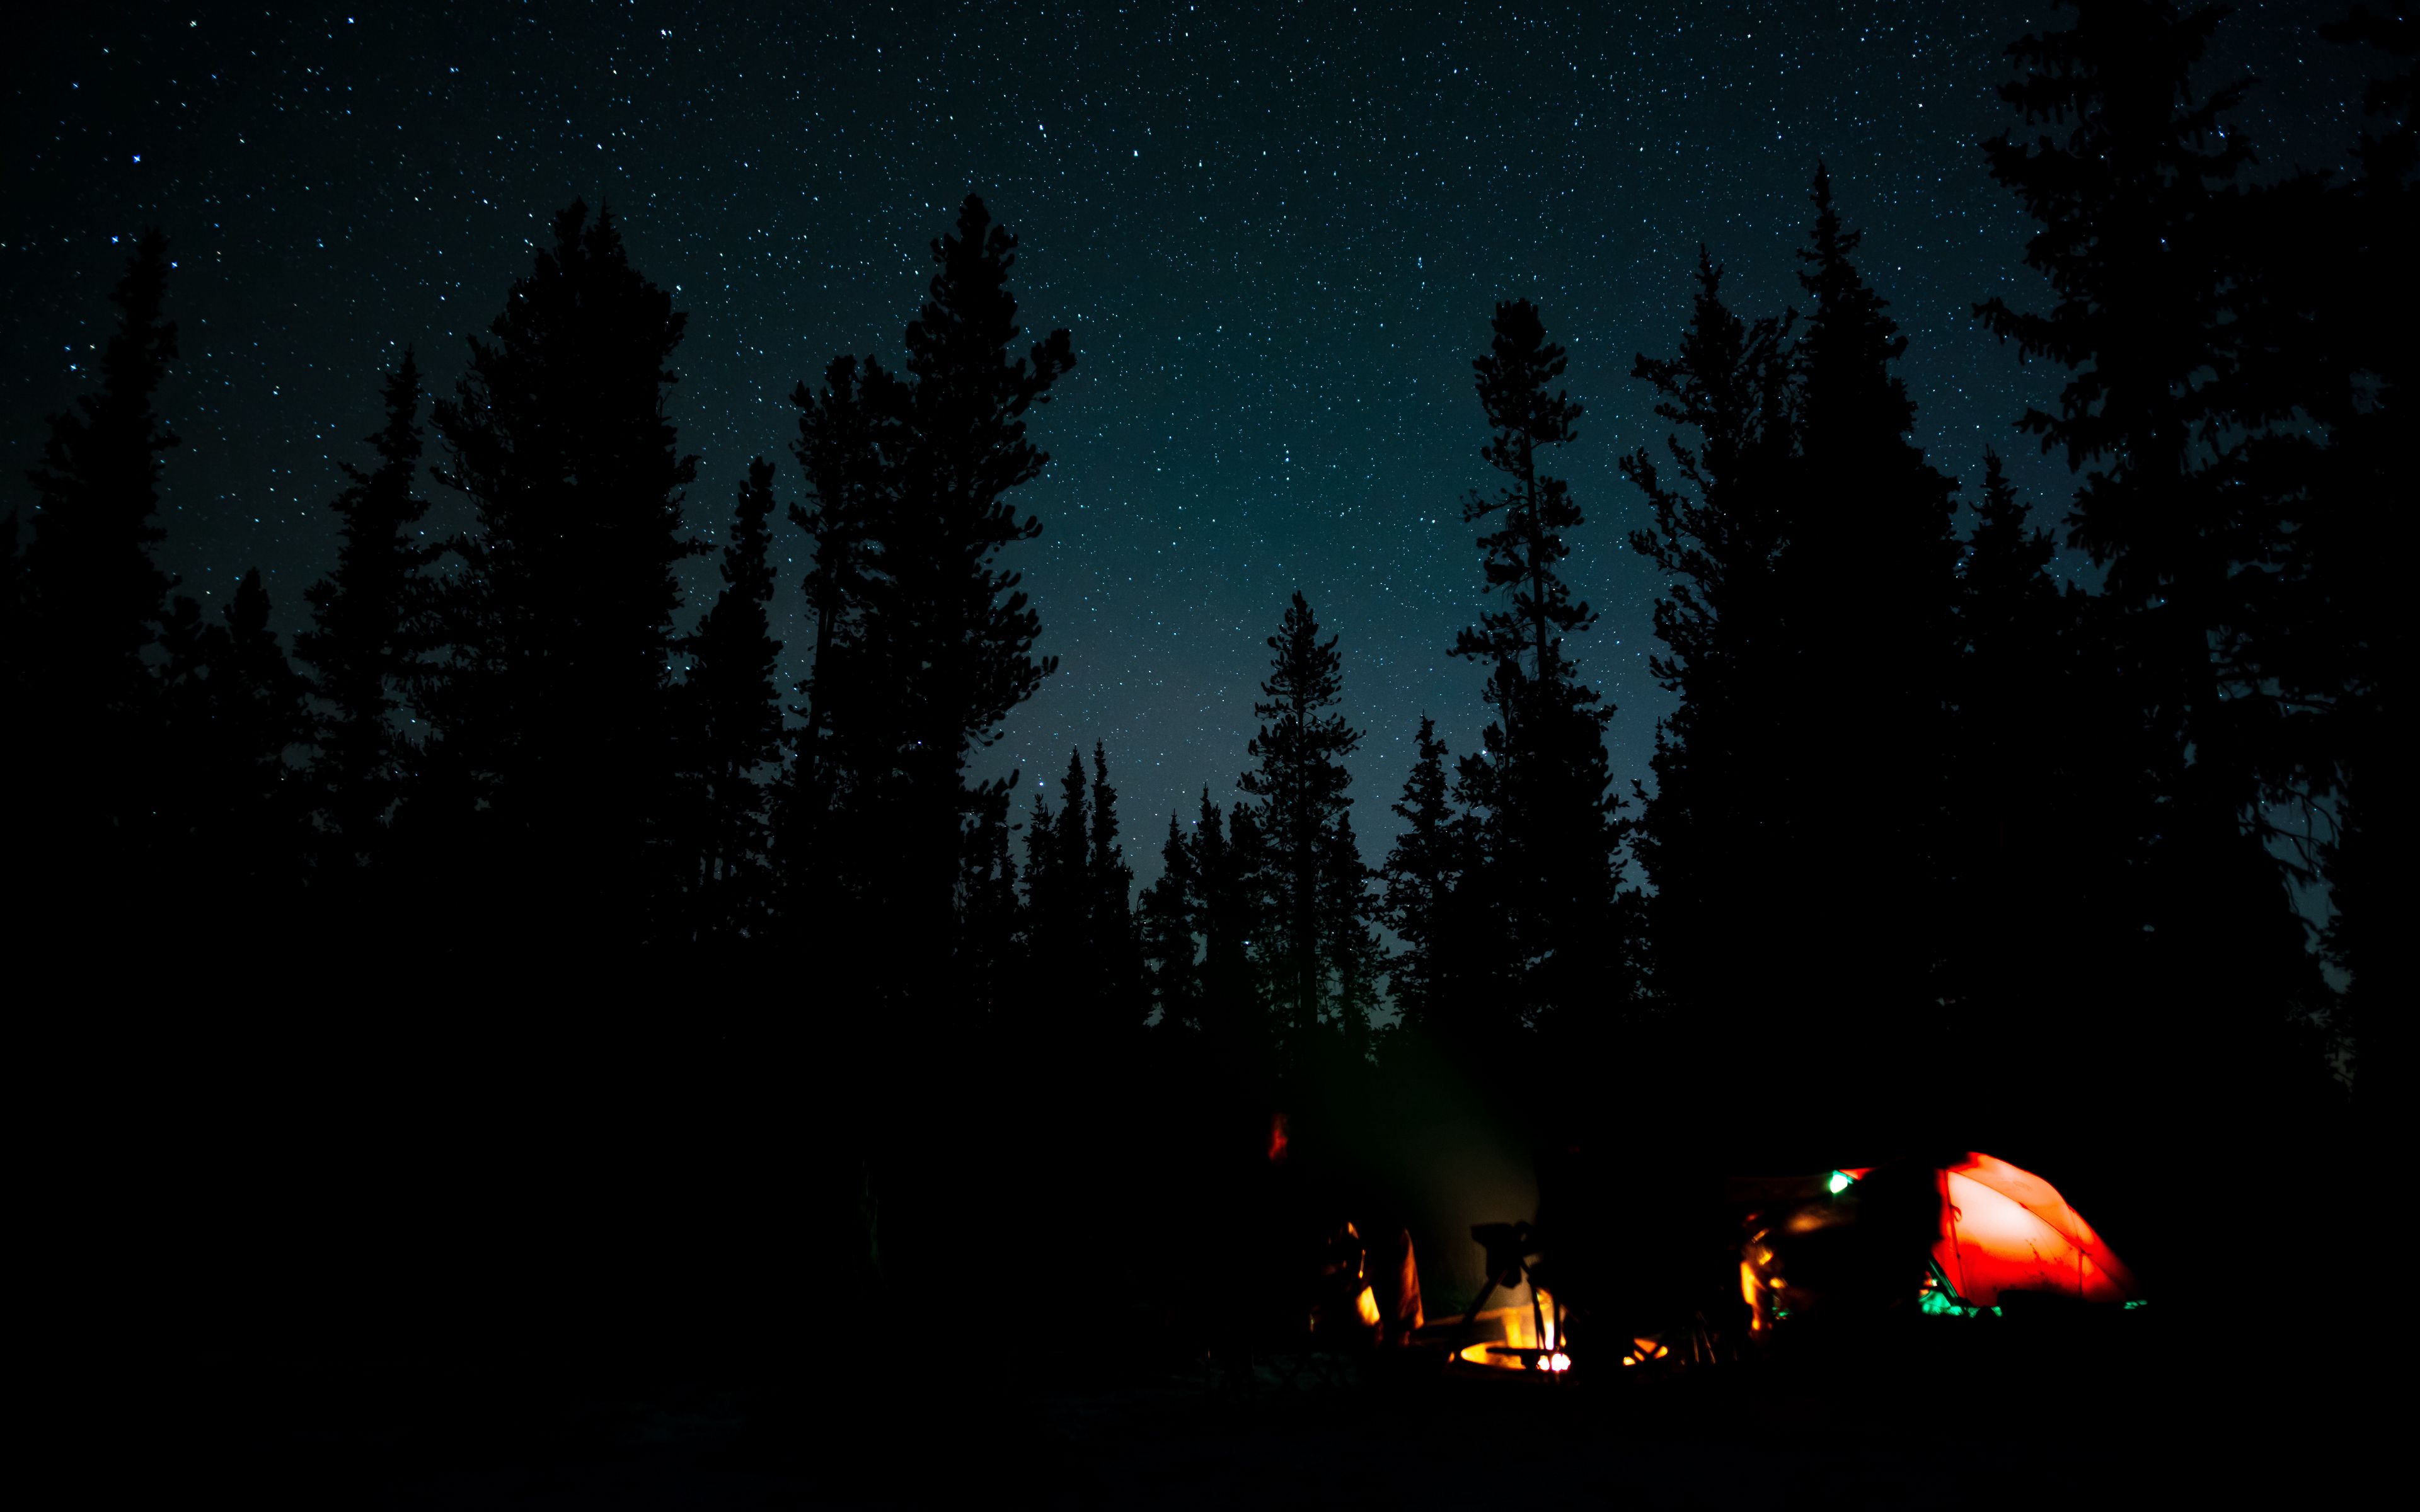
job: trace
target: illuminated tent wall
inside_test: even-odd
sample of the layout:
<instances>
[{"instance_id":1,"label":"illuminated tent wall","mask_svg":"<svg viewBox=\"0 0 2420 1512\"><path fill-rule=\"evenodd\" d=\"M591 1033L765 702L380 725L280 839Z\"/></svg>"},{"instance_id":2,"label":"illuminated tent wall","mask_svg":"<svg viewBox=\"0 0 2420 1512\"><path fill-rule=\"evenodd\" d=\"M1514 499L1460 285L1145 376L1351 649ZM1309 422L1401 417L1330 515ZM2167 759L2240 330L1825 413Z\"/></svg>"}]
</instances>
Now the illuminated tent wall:
<instances>
[{"instance_id":1,"label":"illuminated tent wall","mask_svg":"<svg viewBox=\"0 0 2420 1512\"><path fill-rule=\"evenodd\" d=\"M1968 1152L1962 1161L1937 1172L1944 1202L1942 1233L1932 1251L1937 1280L1947 1286L1951 1301L1973 1307L1997 1306L2002 1291L2022 1290L2057 1294L2087 1302L2122 1304L2142 1300L2133 1274L2048 1180L2008 1163L1979 1152Z\"/></svg>"},{"instance_id":2,"label":"illuminated tent wall","mask_svg":"<svg viewBox=\"0 0 2420 1512\"><path fill-rule=\"evenodd\" d=\"M1996 1307L2004 1290L2047 1293L2092 1303L2123 1304L2141 1301L2140 1288L2129 1269L2048 1180L2010 1164L1981 1152L1967 1152L1958 1162L1935 1170L1935 1180L1943 1201L1941 1230L1932 1249L1933 1284L1925 1298L1929 1311ZM1835 1172L1833 1191L1863 1180L1873 1167Z\"/></svg>"}]
</instances>

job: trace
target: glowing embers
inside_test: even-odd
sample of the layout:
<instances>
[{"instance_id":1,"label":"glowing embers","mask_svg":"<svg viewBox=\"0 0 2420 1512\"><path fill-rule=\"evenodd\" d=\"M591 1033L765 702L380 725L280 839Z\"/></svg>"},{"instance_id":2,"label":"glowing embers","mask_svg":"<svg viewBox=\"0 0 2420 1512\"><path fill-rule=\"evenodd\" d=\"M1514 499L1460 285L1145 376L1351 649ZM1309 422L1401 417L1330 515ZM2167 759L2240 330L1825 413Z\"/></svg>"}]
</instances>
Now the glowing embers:
<instances>
[{"instance_id":1,"label":"glowing embers","mask_svg":"<svg viewBox=\"0 0 2420 1512\"><path fill-rule=\"evenodd\" d=\"M1472 1322L1500 1322L1505 1337L1499 1342L1485 1342L1465 1346L1457 1354L1462 1364L1508 1372L1531 1371L1559 1375L1572 1368L1563 1335L1564 1312L1549 1291L1533 1286L1528 1302L1478 1313Z\"/></svg>"},{"instance_id":2,"label":"glowing embers","mask_svg":"<svg viewBox=\"0 0 2420 1512\"><path fill-rule=\"evenodd\" d=\"M1633 1339L1633 1349L1622 1356L1621 1364L1625 1366L1635 1366L1666 1360L1670 1357L1670 1349L1655 1336L1639 1336Z\"/></svg>"}]
</instances>

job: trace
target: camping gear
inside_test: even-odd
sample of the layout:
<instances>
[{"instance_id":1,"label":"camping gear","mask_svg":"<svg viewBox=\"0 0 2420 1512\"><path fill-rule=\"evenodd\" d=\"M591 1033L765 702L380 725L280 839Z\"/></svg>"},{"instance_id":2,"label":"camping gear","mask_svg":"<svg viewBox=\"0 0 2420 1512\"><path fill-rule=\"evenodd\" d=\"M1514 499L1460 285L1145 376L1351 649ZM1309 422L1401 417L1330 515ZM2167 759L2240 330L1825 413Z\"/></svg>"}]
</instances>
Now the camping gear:
<instances>
[{"instance_id":1,"label":"camping gear","mask_svg":"<svg viewBox=\"0 0 2420 1512\"><path fill-rule=\"evenodd\" d=\"M1561 1337L1562 1319L1551 1293L1537 1283L1532 1263L1543 1248L1538 1234L1528 1222L1480 1224L1469 1230L1486 1255L1487 1277L1463 1318L1471 1322L1482 1319L1485 1303L1497 1288L1510 1292L1528 1283L1530 1294L1528 1315L1525 1319L1517 1306L1501 1312L1507 1335L1502 1343L1474 1344L1459 1351L1458 1359L1475 1365L1558 1373L1568 1370L1571 1363Z\"/></svg>"},{"instance_id":2,"label":"camping gear","mask_svg":"<svg viewBox=\"0 0 2420 1512\"><path fill-rule=\"evenodd\" d=\"M2118 1304L2141 1301L2142 1293L2133 1274L2052 1184L2037 1175L1984 1153L1971 1152L1938 1172L1945 1207L1943 1231L1932 1251L1937 1280L1957 1302L1970 1307L1996 1306L2004 1291L2042 1292L2091 1303Z\"/></svg>"},{"instance_id":3,"label":"camping gear","mask_svg":"<svg viewBox=\"0 0 2420 1512\"><path fill-rule=\"evenodd\" d=\"M2132 1273L2050 1181L2000 1159L1969 1150L1934 1163L1838 1169L1823 1177L1733 1180L1733 1199L1747 1208L1740 1270L1742 1295L1752 1311L1751 1334L1761 1335L1792 1317L1867 1312L1901 1306L1911 1297L1927 1313L1965 1315L1998 1307L2007 1293L2102 1304L2139 1304L2142 1291Z\"/></svg>"}]
</instances>

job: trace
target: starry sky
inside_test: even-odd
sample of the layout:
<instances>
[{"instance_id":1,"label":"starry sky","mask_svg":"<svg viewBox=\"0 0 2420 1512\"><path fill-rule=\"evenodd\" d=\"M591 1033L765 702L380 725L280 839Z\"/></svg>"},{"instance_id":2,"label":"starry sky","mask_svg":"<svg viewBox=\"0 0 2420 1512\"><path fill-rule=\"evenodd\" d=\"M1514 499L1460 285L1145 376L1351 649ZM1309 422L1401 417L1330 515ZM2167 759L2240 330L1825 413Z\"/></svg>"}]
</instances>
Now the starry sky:
<instances>
[{"instance_id":1,"label":"starry sky","mask_svg":"<svg viewBox=\"0 0 2420 1512\"><path fill-rule=\"evenodd\" d=\"M1462 752L1483 727L1477 670L1442 654L1483 602L1462 497L1489 482L1470 371L1497 299L1535 300L1589 413L1559 463L1587 515L1569 572L1604 618L1577 656L1618 713L1609 731L1617 781L1643 776L1667 697L1647 674L1655 574L1624 542L1646 515L1615 458L1663 437L1631 360L1675 347L1701 240L1730 268L1736 305L1757 314L1789 302L1813 165L1828 160L1846 217L1867 232L1862 263L1911 340L1904 370L1934 464L1971 480L1995 442L2030 497L2055 515L2070 486L2009 424L2054 388L1976 327L1976 301L2039 297L2018 258L2028 228L1976 147L2003 127L2004 45L2056 18L2040 4L1264 4L704 5L639 0L296 7L257 4L72 6L17 36L0 229L7 364L0 444L27 466L110 329L106 291L143 225L170 234L183 355L161 405L185 443L167 462L164 564L208 603L260 565L288 633L333 553L337 463L365 460L380 371L413 344L434 386L448 390L558 208L578 196L616 209L635 261L690 314L672 412L702 466L689 517L718 540L747 458L782 457L784 498L799 494L789 391L840 351L894 356L929 270L925 248L972 190L1021 238L1018 292L1032 328L1068 327L1080 362L1034 428L1055 460L1022 500L1047 532L1016 551L1060 671L1012 720L997 764L1055 778L1072 743L1106 742L1137 869L1153 875L1166 814L1231 790L1252 730L1249 706L1288 594L1299 587L1342 643L1364 851L1381 856L1421 713ZM2360 64L2316 35L2334 5L2242 4L2209 76L2256 71L2263 83L2242 117L2271 169L2349 167ZM784 527L776 633L803 647L800 540ZM1854 647L1843 647L1844 738L1853 737ZM711 561L693 574L692 614L711 596ZM433 486L440 528L460 520L459 502Z\"/></svg>"}]
</instances>

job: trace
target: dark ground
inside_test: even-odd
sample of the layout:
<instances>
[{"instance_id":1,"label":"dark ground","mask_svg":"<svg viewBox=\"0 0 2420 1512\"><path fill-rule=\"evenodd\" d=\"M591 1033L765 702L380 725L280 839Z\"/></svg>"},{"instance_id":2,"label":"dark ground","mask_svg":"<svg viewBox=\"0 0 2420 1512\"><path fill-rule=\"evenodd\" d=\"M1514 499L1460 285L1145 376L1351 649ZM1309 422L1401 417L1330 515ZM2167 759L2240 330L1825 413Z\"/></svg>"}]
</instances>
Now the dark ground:
<instances>
[{"instance_id":1,"label":"dark ground","mask_svg":"<svg viewBox=\"0 0 2420 1512\"><path fill-rule=\"evenodd\" d=\"M1199 1366L1081 1354L1085 1318L1073 1311L992 1326L934 1320L869 1360L862 1349L751 1360L672 1347L644 1359L562 1347L497 1353L439 1343L381 1357L138 1352L110 1361L108 1374L134 1390L108 1410L116 1425L84 1467L106 1505L135 1477L178 1488L171 1499L257 1506L706 1508L1024 1505L1056 1507L2027 1507L2042 1505L2351 1504L2363 1424L2356 1383L2279 1335L2141 1313L2086 1330L1936 1319L1895 1338L1650 1380L1636 1372L1560 1383L1446 1378L1396 1355L1383 1370L1343 1360L1277 1358L1217 1393Z\"/></svg>"},{"instance_id":2,"label":"dark ground","mask_svg":"<svg viewBox=\"0 0 2420 1512\"><path fill-rule=\"evenodd\" d=\"M476 1078L360 1035L336 1051L269 1041L217 1036L139 1072L92 1048L26 1061L54 1068L49 1116L24 1119L15 1197L17 1435L97 1506L307 1508L1253 1507L1931 1507L2349 1505L2379 1499L2354 1468L2400 1446L2405 1345L2389 1335L2392 1278L2327 1260L2383 1251L2349 1218L2323 1234L2311 1214L2367 1212L2358 1182L2306 1166L2290 1182L2246 1174L2244 1149L2165 1182L2180 1233L2148 1308L2117 1316L1911 1319L1895 1331L1826 1340L1801 1332L1767 1359L1663 1375L1616 1369L1557 1383L1446 1377L1413 1350L1346 1361L1280 1356L1213 1379L1199 1348L1215 1324L1189 1302L1249 1224L1196 1196L1155 1227L1105 1223L1098 1171L1132 1134L1038 1103L1044 1134L1066 1134L1093 1179L1051 1206L999 1196L992 1216L920 1235L933 1266L878 1301L847 1279L854 1166L799 1154L841 1146L799 1120L818 1100L704 1073L651 1039L619 1061L551 1059L544 1096L530 1064L490 1055ZM949 1148L1001 1150L1015 1167L1044 1141L996 1130ZM910 1250L921 1232L891 1210L883 1229Z\"/></svg>"}]
</instances>

